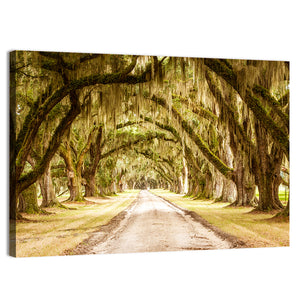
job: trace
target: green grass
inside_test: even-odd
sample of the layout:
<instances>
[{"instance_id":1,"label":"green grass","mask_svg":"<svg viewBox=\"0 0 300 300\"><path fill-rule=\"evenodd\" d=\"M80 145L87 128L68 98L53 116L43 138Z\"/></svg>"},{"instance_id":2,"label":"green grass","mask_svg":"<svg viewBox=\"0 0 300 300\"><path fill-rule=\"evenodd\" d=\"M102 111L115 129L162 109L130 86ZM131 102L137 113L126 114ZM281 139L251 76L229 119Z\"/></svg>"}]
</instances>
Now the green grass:
<instances>
[{"instance_id":1,"label":"green grass","mask_svg":"<svg viewBox=\"0 0 300 300\"><path fill-rule=\"evenodd\" d=\"M280 191L279 194L279 198L281 202L282 202L285 206L287 202L289 197L289 192L288 190L285 194L285 191Z\"/></svg>"},{"instance_id":2,"label":"green grass","mask_svg":"<svg viewBox=\"0 0 300 300\"><path fill-rule=\"evenodd\" d=\"M285 191L287 192L283 191L279 191L278 196L279 194L279 200L283 203L281 204L286 205L288 201L289 195L289 190ZM260 193L256 192L256 197L259 198L259 194Z\"/></svg>"},{"instance_id":3,"label":"green grass","mask_svg":"<svg viewBox=\"0 0 300 300\"><path fill-rule=\"evenodd\" d=\"M220 202L214 203L214 200L195 200L163 190L153 190L154 193L168 200L181 207L195 212L206 220L211 224L217 227L227 233L235 236L246 243L248 247L266 247L289 246L289 221L286 219L275 219L273 218L276 212L270 213L254 213L252 207L228 207L229 204Z\"/></svg>"}]
</instances>

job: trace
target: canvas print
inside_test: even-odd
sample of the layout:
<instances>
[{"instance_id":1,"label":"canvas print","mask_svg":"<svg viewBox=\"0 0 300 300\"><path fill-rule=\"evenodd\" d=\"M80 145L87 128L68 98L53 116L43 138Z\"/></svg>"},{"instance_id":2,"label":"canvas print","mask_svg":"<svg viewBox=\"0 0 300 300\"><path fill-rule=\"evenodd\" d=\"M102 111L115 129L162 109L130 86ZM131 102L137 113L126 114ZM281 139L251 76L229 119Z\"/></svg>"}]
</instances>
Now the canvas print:
<instances>
[{"instance_id":1,"label":"canvas print","mask_svg":"<svg viewBox=\"0 0 300 300\"><path fill-rule=\"evenodd\" d=\"M10 168L9 172L10 190L9 214L10 222L10 255L18 257L176 251L289 246L289 61L279 61L139 55L22 51L12 51L10 55Z\"/></svg>"}]
</instances>

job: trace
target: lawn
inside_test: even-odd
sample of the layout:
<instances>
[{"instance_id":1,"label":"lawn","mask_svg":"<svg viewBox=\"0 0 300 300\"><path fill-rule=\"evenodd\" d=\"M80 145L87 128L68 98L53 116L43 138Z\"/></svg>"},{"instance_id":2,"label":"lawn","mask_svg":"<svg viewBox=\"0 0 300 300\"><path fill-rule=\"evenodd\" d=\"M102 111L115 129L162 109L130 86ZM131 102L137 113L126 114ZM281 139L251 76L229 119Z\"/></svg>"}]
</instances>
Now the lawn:
<instances>
[{"instance_id":1,"label":"lawn","mask_svg":"<svg viewBox=\"0 0 300 300\"><path fill-rule=\"evenodd\" d=\"M227 233L235 236L244 242L245 242L248 247L268 247L289 246L289 221L281 219L272 219L277 212L269 213L254 213L252 207L228 207L229 204L220 202L214 203L214 200L194 200L191 198L175 194L165 190L153 190L152 192L168 200L181 207L195 212L198 214L210 223Z\"/></svg>"},{"instance_id":2,"label":"lawn","mask_svg":"<svg viewBox=\"0 0 300 300\"><path fill-rule=\"evenodd\" d=\"M16 256L20 257L35 256L45 256L62 255L68 249L72 249L89 236L90 233L100 228L100 226L107 224L111 219L129 206L137 197L139 191L135 190L122 193L116 196L103 198L89 198L89 202L76 204L74 203L63 203L68 207L74 209L49 208L45 210L53 214L45 215L36 215L22 214L28 221L18 221L16 225Z\"/></svg>"}]
</instances>

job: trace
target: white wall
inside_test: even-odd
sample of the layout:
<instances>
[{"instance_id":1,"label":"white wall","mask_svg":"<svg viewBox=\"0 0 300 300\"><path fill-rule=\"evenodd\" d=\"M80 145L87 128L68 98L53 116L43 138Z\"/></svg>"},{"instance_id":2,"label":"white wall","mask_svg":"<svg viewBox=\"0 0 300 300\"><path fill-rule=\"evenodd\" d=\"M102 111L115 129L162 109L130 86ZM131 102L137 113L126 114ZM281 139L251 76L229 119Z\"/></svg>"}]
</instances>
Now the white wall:
<instances>
[{"instance_id":1,"label":"white wall","mask_svg":"<svg viewBox=\"0 0 300 300\"><path fill-rule=\"evenodd\" d=\"M1 285L0 294L2 299L184 299L190 298L211 299L299 299L299 238L299 198L297 173L299 161L297 157L298 150L299 88L299 21L297 1L215 1L138 1L64 1L10 1L1 1L1 118L1 182L2 192L0 214L1 250ZM14 259L7 256L7 226L8 128L7 124L8 106L8 51L16 49L70 51L79 52L121 53L211 57L291 60L291 110L292 116L291 127L291 208L292 214L291 247L286 248L208 251L200 252L155 253L138 254Z\"/></svg>"}]
</instances>

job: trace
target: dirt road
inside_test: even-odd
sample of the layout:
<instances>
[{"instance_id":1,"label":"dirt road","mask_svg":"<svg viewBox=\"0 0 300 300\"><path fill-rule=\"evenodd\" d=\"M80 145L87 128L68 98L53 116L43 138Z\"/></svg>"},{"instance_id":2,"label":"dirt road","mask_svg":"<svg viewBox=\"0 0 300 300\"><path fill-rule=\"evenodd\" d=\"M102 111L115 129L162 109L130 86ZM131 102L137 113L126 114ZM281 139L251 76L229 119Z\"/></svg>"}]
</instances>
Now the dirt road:
<instances>
[{"instance_id":1,"label":"dirt road","mask_svg":"<svg viewBox=\"0 0 300 300\"><path fill-rule=\"evenodd\" d=\"M220 238L211 230L204 226L198 221L180 209L147 191L141 191L136 202L127 212L124 217L113 230L108 233L102 232L95 232L89 247L85 247L77 254L123 253L163 251L194 250L203 249L223 249L232 247L230 242Z\"/></svg>"}]
</instances>

